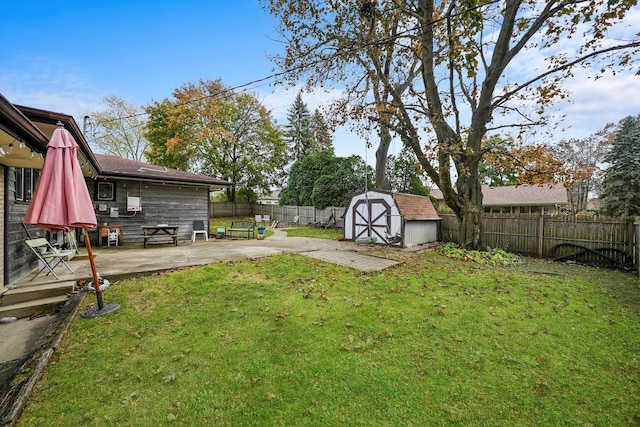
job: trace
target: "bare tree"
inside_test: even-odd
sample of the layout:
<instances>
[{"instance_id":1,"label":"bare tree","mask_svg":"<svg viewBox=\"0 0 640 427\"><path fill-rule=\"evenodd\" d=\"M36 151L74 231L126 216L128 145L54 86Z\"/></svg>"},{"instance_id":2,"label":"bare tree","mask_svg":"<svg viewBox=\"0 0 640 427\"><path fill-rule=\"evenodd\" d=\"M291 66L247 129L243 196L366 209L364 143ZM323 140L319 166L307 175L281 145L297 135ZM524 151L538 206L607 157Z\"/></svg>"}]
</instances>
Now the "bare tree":
<instances>
[{"instance_id":1,"label":"bare tree","mask_svg":"<svg viewBox=\"0 0 640 427\"><path fill-rule=\"evenodd\" d=\"M87 123L85 131L88 142L100 152L138 161L145 161L144 154L150 144L145 137L146 114L143 108L129 103L114 95L105 97L104 101L107 106L105 110L90 113L85 119Z\"/></svg>"},{"instance_id":2,"label":"bare tree","mask_svg":"<svg viewBox=\"0 0 640 427\"><path fill-rule=\"evenodd\" d=\"M610 124L603 129L585 138L577 139L562 140L553 149L556 158L562 161L566 169L571 172L566 183L569 189L570 201L574 212L581 212L587 210L587 204L590 195L595 195L601 192L603 173L602 167L605 158L610 148L610 144L615 134L612 128L614 124Z\"/></svg>"}]
</instances>

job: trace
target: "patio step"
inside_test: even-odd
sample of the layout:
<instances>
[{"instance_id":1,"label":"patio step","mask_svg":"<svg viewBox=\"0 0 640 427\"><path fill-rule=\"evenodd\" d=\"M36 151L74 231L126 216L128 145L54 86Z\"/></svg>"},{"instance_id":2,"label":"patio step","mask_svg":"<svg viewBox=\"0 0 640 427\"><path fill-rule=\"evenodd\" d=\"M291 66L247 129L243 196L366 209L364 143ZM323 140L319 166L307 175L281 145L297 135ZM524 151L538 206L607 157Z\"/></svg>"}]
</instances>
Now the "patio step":
<instances>
[{"instance_id":1,"label":"patio step","mask_svg":"<svg viewBox=\"0 0 640 427\"><path fill-rule=\"evenodd\" d=\"M7 291L0 296L0 318L5 317L27 317L37 313L54 311L66 302L69 293L73 290L74 282L61 282L59 283L52 283L22 286L11 289Z\"/></svg>"},{"instance_id":2,"label":"patio step","mask_svg":"<svg viewBox=\"0 0 640 427\"><path fill-rule=\"evenodd\" d=\"M22 302L57 296L68 295L73 289L74 285L74 281L66 281L62 282L55 282L42 284L24 285L10 289L0 296L0 306L5 306Z\"/></svg>"},{"instance_id":3,"label":"patio step","mask_svg":"<svg viewBox=\"0 0 640 427\"><path fill-rule=\"evenodd\" d=\"M35 314L46 313L52 312L56 310L66 303L69 296L66 295L51 297L35 300L27 301L15 304L0 307L0 318L9 317L14 317L18 318L29 317Z\"/></svg>"}]
</instances>

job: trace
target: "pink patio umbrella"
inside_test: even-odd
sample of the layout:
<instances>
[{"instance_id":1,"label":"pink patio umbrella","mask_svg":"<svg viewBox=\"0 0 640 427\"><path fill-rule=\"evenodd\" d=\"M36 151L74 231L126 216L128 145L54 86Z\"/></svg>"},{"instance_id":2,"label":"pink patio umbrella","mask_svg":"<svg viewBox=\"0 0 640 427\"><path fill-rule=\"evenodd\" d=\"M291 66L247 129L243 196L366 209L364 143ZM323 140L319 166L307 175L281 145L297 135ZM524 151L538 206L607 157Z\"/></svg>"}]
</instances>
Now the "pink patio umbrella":
<instances>
[{"instance_id":1,"label":"pink patio umbrella","mask_svg":"<svg viewBox=\"0 0 640 427\"><path fill-rule=\"evenodd\" d=\"M103 301L99 280L88 234L86 229L96 227L97 223L92 201L77 157L78 145L71 134L64 128L62 124L58 122L58 126L54 131L47 148L47 153L38 183L24 219L25 223L37 226L53 233L64 231L68 232L75 228L82 228L85 236L85 241L91 265L98 305L98 310L85 313L84 317L92 317L119 309L119 304L111 304L105 308Z\"/></svg>"}]
</instances>

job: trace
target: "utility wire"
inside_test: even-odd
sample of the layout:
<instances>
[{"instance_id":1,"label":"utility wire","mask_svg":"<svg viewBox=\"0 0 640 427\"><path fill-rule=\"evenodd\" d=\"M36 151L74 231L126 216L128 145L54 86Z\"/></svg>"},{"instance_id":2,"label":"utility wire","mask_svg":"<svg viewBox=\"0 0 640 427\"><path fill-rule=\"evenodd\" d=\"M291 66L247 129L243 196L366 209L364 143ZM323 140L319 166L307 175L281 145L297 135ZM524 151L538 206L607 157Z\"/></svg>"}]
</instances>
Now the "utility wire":
<instances>
[{"instance_id":1,"label":"utility wire","mask_svg":"<svg viewBox=\"0 0 640 427\"><path fill-rule=\"evenodd\" d=\"M385 44L396 40L402 38L420 28L433 25L452 17L458 17L492 4L499 3L501 0L494 0L484 4L478 5L464 10L454 14L442 17L424 24L420 24L410 28L403 30L392 36L376 39L359 44L355 44L351 47L337 50L332 54L327 57L322 57L308 62L302 65L295 66L276 73L235 86L223 89L214 93L192 99L173 105L178 107L187 105L207 99L220 97L228 93L232 93L264 82L296 72L303 71L317 65L334 60L337 57L355 52L365 48L380 44ZM122 120L149 115L145 112L121 117L117 120ZM129 127L129 129L145 125L145 122L134 126Z\"/></svg>"}]
</instances>

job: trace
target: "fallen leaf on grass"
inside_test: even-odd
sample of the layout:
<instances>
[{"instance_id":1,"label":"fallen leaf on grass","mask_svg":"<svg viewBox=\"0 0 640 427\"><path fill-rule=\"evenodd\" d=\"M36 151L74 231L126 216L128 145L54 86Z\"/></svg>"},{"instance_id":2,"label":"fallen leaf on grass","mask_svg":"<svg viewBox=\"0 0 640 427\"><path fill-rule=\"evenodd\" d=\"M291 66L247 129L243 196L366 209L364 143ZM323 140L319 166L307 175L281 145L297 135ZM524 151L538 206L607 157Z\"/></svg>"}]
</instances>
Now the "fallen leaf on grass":
<instances>
[{"instance_id":1,"label":"fallen leaf on grass","mask_svg":"<svg viewBox=\"0 0 640 427\"><path fill-rule=\"evenodd\" d=\"M177 373L172 373L163 377L164 383L168 383L174 381L177 377Z\"/></svg>"},{"instance_id":2,"label":"fallen leaf on grass","mask_svg":"<svg viewBox=\"0 0 640 427\"><path fill-rule=\"evenodd\" d=\"M124 398L121 402L122 406L129 406L132 402L137 396L137 391L134 391L129 395Z\"/></svg>"},{"instance_id":3,"label":"fallen leaf on grass","mask_svg":"<svg viewBox=\"0 0 640 427\"><path fill-rule=\"evenodd\" d=\"M508 355L507 355L503 357L503 360L513 363L518 364L522 364L523 362Z\"/></svg>"}]
</instances>

